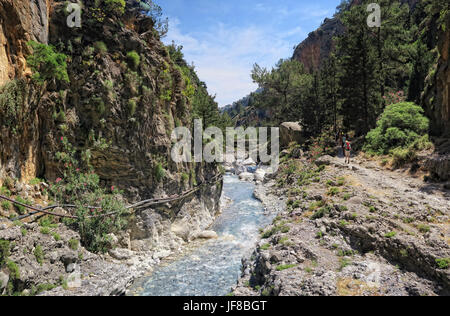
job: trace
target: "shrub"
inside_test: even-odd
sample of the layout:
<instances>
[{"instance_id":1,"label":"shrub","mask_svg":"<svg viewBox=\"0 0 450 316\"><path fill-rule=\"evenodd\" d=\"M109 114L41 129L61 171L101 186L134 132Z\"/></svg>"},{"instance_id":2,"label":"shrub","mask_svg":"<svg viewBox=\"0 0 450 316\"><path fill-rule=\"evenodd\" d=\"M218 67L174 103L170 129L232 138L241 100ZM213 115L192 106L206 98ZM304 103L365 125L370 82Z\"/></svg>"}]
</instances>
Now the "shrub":
<instances>
[{"instance_id":1,"label":"shrub","mask_svg":"<svg viewBox=\"0 0 450 316\"><path fill-rule=\"evenodd\" d=\"M125 0L104 0L104 4L108 12L115 15L123 15L125 12L125 7L126 5Z\"/></svg>"},{"instance_id":2,"label":"shrub","mask_svg":"<svg viewBox=\"0 0 450 316\"><path fill-rule=\"evenodd\" d=\"M414 161L417 157L415 151L414 151L410 148L397 148L393 150L392 149L391 153L393 157L393 166L397 168L406 164L406 163Z\"/></svg>"},{"instance_id":3,"label":"shrub","mask_svg":"<svg viewBox=\"0 0 450 316\"><path fill-rule=\"evenodd\" d=\"M10 190L6 187L2 186L1 188L0 186L0 194L4 195L8 197L12 194L11 193Z\"/></svg>"},{"instance_id":4,"label":"shrub","mask_svg":"<svg viewBox=\"0 0 450 316\"><path fill-rule=\"evenodd\" d=\"M108 49L105 43L101 41L97 41L99 42L95 42L94 45L95 51L100 54L104 54L108 52Z\"/></svg>"},{"instance_id":5,"label":"shrub","mask_svg":"<svg viewBox=\"0 0 450 316\"><path fill-rule=\"evenodd\" d=\"M380 118L377 123L377 127L368 133L364 150L375 153L382 154L388 154L391 150L399 147L401 148L405 148L414 143L419 138L423 136L428 132L429 126L429 121L423 114L424 112L422 108L414 103L403 102L388 106Z\"/></svg>"},{"instance_id":6,"label":"shrub","mask_svg":"<svg viewBox=\"0 0 450 316\"><path fill-rule=\"evenodd\" d=\"M340 259L340 264L339 271L341 271L346 267L350 265L351 265L352 262L349 259L343 258Z\"/></svg>"},{"instance_id":7,"label":"shrub","mask_svg":"<svg viewBox=\"0 0 450 316\"><path fill-rule=\"evenodd\" d=\"M77 219L65 219L64 223L79 232L82 245L91 252L106 252L111 245L108 235L123 229L126 224L125 216L127 213L124 202L115 196L116 192L107 194L105 189L100 187L100 178L94 173L90 163L90 152L88 151L81 153L84 162L83 166L75 157L77 152L65 137L61 137L62 147L62 151L56 154L57 159L64 171L63 178L57 179L56 183L51 185L50 192L53 199L61 204L68 204L75 205L73 214ZM87 207L88 205L97 207L93 209Z\"/></svg>"},{"instance_id":8,"label":"shrub","mask_svg":"<svg viewBox=\"0 0 450 316\"><path fill-rule=\"evenodd\" d=\"M42 180L38 178L33 178L35 179L30 180L29 184L32 185L36 185L42 183L40 182L44 182Z\"/></svg>"},{"instance_id":9,"label":"shrub","mask_svg":"<svg viewBox=\"0 0 450 316\"><path fill-rule=\"evenodd\" d=\"M76 239L70 239L68 243L69 243L69 248L75 251L78 250L79 244L78 240Z\"/></svg>"},{"instance_id":10,"label":"shrub","mask_svg":"<svg viewBox=\"0 0 450 316\"><path fill-rule=\"evenodd\" d=\"M386 236L384 237L388 238L392 238L396 236L398 234L395 232L390 232L384 235Z\"/></svg>"},{"instance_id":11,"label":"shrub","mask_svg":"<svg viewBox=\"0 0 450 316\"><path fill-rule=\"evenodd\" d=\"M165 171L161 163L159 163L155 168L155 179L159 182L161 182L165 177Z\"/></svg>"},{"instance_id":12,"label":"shrub","mask_svg":"<svg viewBox=\"0 0 450 316\"><path fill-rule=\"evenodd\" d=\"M50 232L50 231L49 227L42 227L40 231L42 234L48 235Z\"/></svg>"},{"instance_id":13,"label":"shrub","mask_svg":"<svg viewBox=\"0 0 450 316\"><path fill-rule=\"evenodd\" d=\"M0 267L3 266L6 262L6 261L10 254L10 242L6 240L0 240Z\"/></svg>"},{"instance_id":14,"label":"shrub","mask_svg":"<svg viewBox=\"0 0 450 316\"><path fill-rule=\"evenodd\" d=\"M276 270L279 271L281 271L293 268L297 266L298 265L292 264L288 264L284 265L281 265L277 266Z\"/></svg>"},{"instance_id":15,"label":"shrub","mask_svg":"<svg viewBox=\"0 0 450 316\"><path fill-rule=\"evenodd\" d=\"M339 194L340 191L339 188L335 187L331 187L328 191L327 194L330 196L334 196L338 194Z\"/></svg>"},{"instance_id":16,"label":"shrub","mask_svg":"<svg viewBox=\"0 0 450 316\"><path fill-rule=\"evenodd\" d=\"M37 262L41 265L43 264L44 257L44 253L41 245L38 245L35 247L34 254Z\"/></svg>"},{"instance_id":17,"label":"shrub","mask_svg":"<svg viewBox=\"0 0 450 316\"><path fill-rule=\"evenodd\" d=\"M10 210L11 206L11 203L8 201L3 201L1 204L3 210L7 211Z\"/></svg>"},{"instance_id":18,"label":"shrub","mask_svg":"<svg viewBox=\"0 0 450 316\"><path fill-rule=\"evenodd\" d=\"M271 246L268 242L267 244L264 244L264 245L260 247L260 249L266 251L264 250L268 250Z\"/></svg>"},{"instance_id":19,"label":"shrub","mask_svg":"<svg viewBox=\"0 0 450 316\"><path fill-rule=\"evenodd\" d=\"M436 263L437 263L439 269L448 269L450 265L450 258L444 258L440 259L436 259Z\"/></svg>"},{"instance_id":20,"label":"shrub","mask_svg":"<svg viewBox=\"0 0 450 316\"><path fill-rule=\"evenodd\" d=\"M126 57L127 61L127 62L129 66L130 67L135 70L137 69L140 63L140 58L139 54L135 51L131 51L129 52L128 52Z\"/></svg>"},{"instance_id":21,"label":"shrub","mask_svg":"<svg viewBox=\"0 0 450 316\"><path fill-rule=\"evenodd\" d=\"M12 261L8 261L7 263L7 267L10 273L10 277L12 280L16 280L20 278L20 271L18 266L16 263Z\"/></svg>"},{"instance_id":22,"label":"shrub","mask_svg":"<svg viewBox=\"0 0 450 316\"><path fill-rule=\"evenodd\" d=\"M67 55L56 52L54 47L33 41L29 41L28 44L32 49L33 53L27 57L27 65L32 69L33 73L32 77L35 82L41 85L53 79L59 80L68 83L69 79L67 71Z\"/></svg>"},{"instance_id":23,"label":"shrub","mask_svg":"<svg viewBox=\"0 0 450 316\"><path fill-rule=\"evenodd\" d=\"M55 241L60 241L61 240L61 236L57 233L52 233L52 237L53 237Z\"/></svg>"},{"instance_id":24,"label":"shrub","mask_svg":"<svg viewBox=\"0 0 450 316\"><path fill-rule=\"evenodd\" d=\"M430 226L423 224L419 224L418 223L417 228L420 232L426 234L424 233L428 233L431 229Z\"/></svg>"},{"instance_id":25,"label":"shrub","mask_svg":"<svg viewBox=\"0 0 450 316\"><path fill-rule=\"evenodd\" d=\"M22 206L23 205L14 204L18 211L20 215L24 215L25 214L27 210L26 207ZM19 197L16 198L16 201L26 205L31 205L31 202L28 200L26 200L19 196Z\"/></svg>"}]
</instances>

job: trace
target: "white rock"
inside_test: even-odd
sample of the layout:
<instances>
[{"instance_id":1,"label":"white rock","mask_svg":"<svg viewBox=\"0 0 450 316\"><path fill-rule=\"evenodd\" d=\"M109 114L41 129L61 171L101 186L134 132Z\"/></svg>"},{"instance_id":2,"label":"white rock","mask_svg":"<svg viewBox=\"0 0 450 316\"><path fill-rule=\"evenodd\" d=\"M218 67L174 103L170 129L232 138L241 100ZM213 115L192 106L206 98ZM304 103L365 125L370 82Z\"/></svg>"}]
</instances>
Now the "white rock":
<instances>
[{"instance_id":1,"label":"white rock","mask_svg":"<svg viewBox=\"0 0 450 316\"><path fill-rule=\"evenodd\" d=\"M109 251L109 253L114 259L121 260L126 260L130 259L133 255L134 254L131 250L118 248L117 249L113 249Z\"/></svg>"},{"instance_id":2,"label":"white rock","mask_svg":"<svg viewBox=\"0 0 450 316\"><path fill-rule=\"evenodd\" d=\"M256 165L256 162L251 158L249 158L242 163L245 166L251 166Z\"/></svg>"},{"instance_id":3,"label":"white rock","mask_svg":"<svg viewBox=\"0 0 450 316\"><path fill-rule=\"evenodd\" d=\"M173 253L169 250L160 250L162 251L155 252L153 255L153 259L156 260L165 258L170 256Z\"/></svg>"},{"instance_id":4,"label":"white rock","mask_svg":"<svg viewBox=\"0 0 450 316\"><path fill-rule=\"evenodd\" d=\"M255 180L262 182L264 181L266 173L264 170L258 169L255 173L254 178L255 176Z\"/></svg>"},{"instance_id":5,"label":"white rock","mask_svg":"<svg viewBox=\"0 0 450 316\"><path fill-rule=\"evenodd\" d=\"M254 179L254 174L252 174L248 172L244 172L240 174L239 175L240 180L245 181L253 181Z\"/></svg>"},{"instance_id":6,"label":"white rock","mask_svg":"<svg viewBox=\"0 0 450 316\"><path fill-rule=\"evenodd\" d=\"M217 239L218 237L217 233L213 231L205 231L198 233L196 236L196 238L205 239Z\"/></svg>"}]
</instances>

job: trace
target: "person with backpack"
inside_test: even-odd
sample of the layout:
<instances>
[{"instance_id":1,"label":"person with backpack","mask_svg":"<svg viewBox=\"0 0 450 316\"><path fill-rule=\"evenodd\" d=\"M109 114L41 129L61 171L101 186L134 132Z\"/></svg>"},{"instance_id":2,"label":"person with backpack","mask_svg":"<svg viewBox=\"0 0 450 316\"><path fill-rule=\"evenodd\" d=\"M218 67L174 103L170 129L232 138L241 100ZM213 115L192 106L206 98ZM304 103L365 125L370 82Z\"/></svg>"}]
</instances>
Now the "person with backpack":
<instances>
[{"instance_id":1,"label":"person with backpack","mask_svg":"<svg viewBox=\"0 0 450 316\"><path fill-rule=\"evenodd\" d=\"M347 135L345 138L345 145L344 143L345 151L345 163L346 163L350 164L351 150L352 150L351 143Z\"/></svg>"},{"instance_id":2,"label":"person with backpack","mask_svg":"<svg viewBox=\"0 0 450 316\"><path fill-rule=\"evenodd\" d=\"M348 139L347 135L342 134L341 139L342 154L344 155L345 153L345 148L347 137Z\"/></svg>"}]
</instances>

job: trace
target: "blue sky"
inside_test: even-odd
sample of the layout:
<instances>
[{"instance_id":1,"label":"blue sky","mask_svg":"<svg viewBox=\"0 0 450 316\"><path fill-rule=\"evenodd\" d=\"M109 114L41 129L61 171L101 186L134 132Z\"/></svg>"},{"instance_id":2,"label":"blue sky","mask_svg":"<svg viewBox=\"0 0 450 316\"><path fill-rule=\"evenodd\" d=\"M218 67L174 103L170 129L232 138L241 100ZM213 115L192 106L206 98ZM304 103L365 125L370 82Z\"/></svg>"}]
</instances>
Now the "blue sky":
<instances>
[{"instance_id":1,"label":"blue sky","mask_svg":"<svg viewBox=\"0 0 450 316\"><path fill-rule=\"evenodd\" d=\"M258 88L252 81L250 74L253 64L257 63L265 67L271 67L281 58L291 58L294 47L307 37L308 33L315 30L325 18L333 15L341 0L318 0L314 1L298 0L155 0L163 9L164 14L169 18L169 33L163 40L167 45L173 41L178 45L183 45L183 51L188 62L194 64L201 80L206 82L210 93L217 95L216 99L221 107L238 100Z\"/></svg>"}]
</instances>

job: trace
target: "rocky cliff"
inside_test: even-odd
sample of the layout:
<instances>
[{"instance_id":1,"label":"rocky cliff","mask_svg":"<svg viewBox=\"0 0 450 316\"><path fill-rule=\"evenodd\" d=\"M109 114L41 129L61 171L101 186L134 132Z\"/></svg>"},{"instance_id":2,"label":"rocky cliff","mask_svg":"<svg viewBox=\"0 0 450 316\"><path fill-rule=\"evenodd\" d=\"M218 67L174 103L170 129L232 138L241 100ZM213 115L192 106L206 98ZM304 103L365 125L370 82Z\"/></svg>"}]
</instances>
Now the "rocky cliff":
<instances>
[{"instance_id":1,"label":"rocky cliff","mask_svg":"<svg viewBox=\"0 0 450 316\"><path fill-rule=\"evenodd\" d=\"M450 45L450 32L447 28L447 31L440 31L438 37L438 56L436 64L433 66L433 70L426 79L427 83L425 90L422 96L422 102L424 103L428 116L432 118L432 130L434 134L441 134L450 133L450 63L449 59Z\"/></svg>"},{"instance_id":2,"label":"rocky cliff","mask_svg":"<svg viewBox=\"0 0 450 316\"><path fill-rule=\"evenodd\" d=\"M320 27L315 31L310 33L306 39L296 47L292 58L303 63L307 71L310 72L320 69L323 64L330 55L334 47L334 42L333 38L341 34L345 31L344 27L338 18L334 18L330 19L326 19Z\"/></svg>"},{"instance_id":3,"label":"rocky cliff","mask_svg":"<svg viewBox=\"0 0 450 316\"><path fill-rule=\"evenodd\" d=\"M169 159L171 147L170 133L175 125L191 126L191 109L190 99L185 96L185 81L153 28L153 21L147 16L126 14L119 20L96 13L94 1L86 1L82 19L82 28L69 28L66 23L65 1L22 0L0 0L0 36L2 43L0 50L0 63L3 100L2 105L0 180L8 176L27 181L39 175L53 181L57 176L57 168L54 155L59 149L59 136L67 136L78 149L91 151L93 165L105 184L118 186L126 191L131 198L146 197L159 190L175 191L184 189L186 183L181 178L181 172L190 175L190 182L200 182L206 176L215 174L212 166L195 166L191 164L175 164ZM29 102L35 92L28 83L29 70L26 65L25 56L31 53L26 43L30 40L52 44L68 56L68 73L71 83L55 82L50 83L37 109L29 108ZM163 184L155 180L155 169L161 165L167 173ZM139 63L133 64L126 55L135 51Z\"/></svg>"},{"instance_id":4,"label":"rocky cliff","mask_svg":"<svg viewBox=\"0 0 450 316\"><path fill-rule=\"evenodd\" d=\"M326 18L320 27L315 31L310 33L307 38L296 47L292 58L303 63L307 71L312 72L320 69L324 62L330 55L334 48L334 42L333 38L345 32L345 28L344 27L339 19L339 14L337 14L331 19ZM401 0L401 3L407 3L413 9L419 0ZM350 2L349 7L360 4L362 0L354 0Z\"/></svg>"},{"instance_id":5,"label":"rocky cliff","mask_svg":"<svg viewBox=\"0 0 450 316\"><path fill-rule=\"evenodd\" d=\"M174 163L170 157L172 142L170 137L174 126L191 127L192 117L191 95L186 90L196 88L172 59L168 50L162 43L150 17L128 9L133 0L129 0L123 14L111 14L107 7L94 0L83 1L82 28L70 28L67 24L67 1L51 0L0 0L0 187L5 184L19 196L25 195L34 203L44 202L23 188L24 184L37 177L46 179L50 183L62 174L56 155L61 149L61 137L67 139L78 151L90 155L90 161L103 186L120 188L129 202L145 199L175 196L220 174L216 164ZM130 260L129 267L139 260L128 253L135 251L148 251L144 257L157 260L179 250L181 246L210 225L218 211L222 186L219 182L201 188L194 194L181 201L141 210L131 218L129 229L113 239L116 247L123 248L127 256L115 255L122 260ZM27 44L29 40L50 45L67 56L67 71L70 82L50 80L42 92L31 82L32 73L26 59L32 52ZM24 267L29 258L15 252L16 264ZM3 235L7 236L12 228L2 223ZM24 238L17 236L9 240L19 243L26 242ZM35 284L24 275L21 284ZM79 259L74 264L82 265L84 261ZM102 258L97 258L97 263L100 268ZM36 266L36 274L43 270ZM115 274L113 267L107 274ZM56 247L54 242L49 248Z\"/></svg>"}]
</instances>

